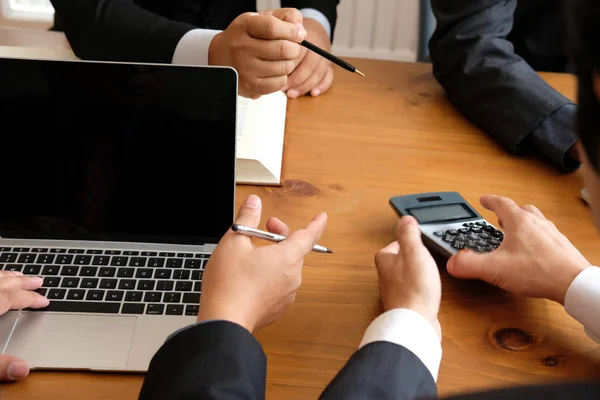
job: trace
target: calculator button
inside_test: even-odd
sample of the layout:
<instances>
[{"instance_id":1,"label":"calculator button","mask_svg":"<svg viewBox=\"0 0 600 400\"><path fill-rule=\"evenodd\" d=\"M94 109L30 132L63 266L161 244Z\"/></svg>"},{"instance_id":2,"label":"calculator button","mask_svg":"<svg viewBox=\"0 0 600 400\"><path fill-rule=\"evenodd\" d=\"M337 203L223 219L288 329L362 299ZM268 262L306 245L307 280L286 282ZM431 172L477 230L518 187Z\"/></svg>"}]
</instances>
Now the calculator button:
<instances>
[{"instance_id":1,"label":"calculator button","mask_svg":"<svg viewBox=\"0 0 600 400\"><path fill-rule=\"evenodd\" d=\"M464 248L465 246L465 242L463 241L455 240L453 244L452 243L452 247L459 250Z\"/></svg>"},{"instance_id":2,"label":"calculator button","mask_svg":"<svg viewBox=\"0 0 600 400\"><path fill-rule=\"evenodd\" d=\"M482 232L482 229L479 227L475 226L470 229L471 232L476 233L478 234Z\"/></svg>"},{"instance_id":3,"label":"calculator button","mask_svg":"<svg viewBox=\"0 0 600 400\"><path fill-rule=\"evenodd\" d=\"M443 231L437 231L439 232L435 232L434 235L439 237L443 237L445 234L445 232Z\"/></svg>"},{"instance_id":4,"label":"calculator button","mask_svg":"<svg viewBox=\"0 0 600 400\"><path fill-rule=\"evenodd\" d=\"M501 243L502 242L496 239L491 239L487 241L493 246L497 246L496 247L500 246Z\"/></svg>"},{"instance_id":5,"label":"calculator button","mask_svg":"<svg viewBox=\"0 0 600 400\"><path fill-rule=\"evenodd\" d=\"M465 234L466 234L471 230L468 228L462 228L458 230L460 231L458 232Z\"/></svg>"},{"instance_id":6,"label":"calculator button","mask_svg":"<svg viewBox=\"0 0 600 400\"><path fill-rule=\"evenodd\" d=\"M478 240L477 243L478 246L484 246L482 247L488 246L488 242L484 240Z\"/></svg>"},{"instance_id":7,"label":"calculator button","mask_svg":"<svg viewBox=\"0 0 600 400\"><path fill-rule=\"evenodd\" d=\"M465 227L469 227L470 226L469 223L463 223L464 228Z\"/></svg>"},{"instance_id":8,"label":"calculator button","mask_svg":"<svg viewBox=\"0 0 600 400\"><path fill-rule=\"evenodd\" d=\"M500 240L502 240L502 239L504 235L502 232L495 230L497 231L495 231L490 235Z\"/></svg>"},{"instance_id":9,"label":"calculator button","mask_svg":"<svg viewBox=\"0 0 600 400\"><path fill-rule=\"evenodd\" d=\"M490 232L494 232L497 230L492 226L489 225L483 228L486 231L492 233Z\"/></svg>"},{"instance_id":10,"label":"calculator button","mask_svg":"<svg viewBox=\"0 0 600 400\"><path fill-rule=\"evenodd\" d=\"M482 239L490 239L491 237L492 236L485 232L483 232L479 234L479 237Z\"/></svg>"},{"instance_id":11,"label":"calculator button","mask_svg":"<svg viewBox=\"0 0 600 400\"><path fill-rule=\"evenodd\" d=\"M456 230L450 230L447 232L451 235L457 235L459 232Z\"/></svg>"},{"instance_id":12,"label":"calculator button","mask_svg":"<svg viewBox=\"0 0 600 400\"><path fill-rule=\"evenodd\" d=\"M454 241L455 237L454 235L446 234L443 239L445 242L452 243Z\"/></svg>"},{"instance_id":13,"label":"calculator button","mask_svg":"<svg viewBox=\"0 0 600 400\"><path fill-rule=\"evenodd\" d=\"M486 226L486 223L484 221L480 221L475 224L482 227Z\"/></svg>"},{"instance_id":14,"label":"calculator button","mask_svg":"<svg viewBox=\"0 0 600 400\"><path fill-rule=\"evenodd\" d=\"M465 242L465 241L469 240L467 236L463 234L458 234L455 239L459 241Z\"/></svg>"},{"instance_id":15,"label":"calculator button","mask_svg":"<svg viewBox=\"0 0 600 400\"><path fill-rule=\"evenodd\" d=\"M476 251L482 253L488 252L487 247L485 246L478 246L473 249Z\"/></svg>"},{"instance_id":16,"label":"calculator button","mask_svg":"<svg viewBox=\"0 0 600 400\"><path fill-rule=\"evenodd\" d=\"M468 235L467 234L467 238L470 240L476 241L479 240L479 236L476 234L472 233Z\"/></svg>"},{"instance_id":17,"label":"calculator button","mask_svg":"<svg viewBox=\"0 0 600 400\"><path fill-rule=\"evenodd\" d=\"M470 241L465 242L465 247L467 248L474 249L478 246L476 241L472 240L468 240Z\"/></svg>"}]
</instances>

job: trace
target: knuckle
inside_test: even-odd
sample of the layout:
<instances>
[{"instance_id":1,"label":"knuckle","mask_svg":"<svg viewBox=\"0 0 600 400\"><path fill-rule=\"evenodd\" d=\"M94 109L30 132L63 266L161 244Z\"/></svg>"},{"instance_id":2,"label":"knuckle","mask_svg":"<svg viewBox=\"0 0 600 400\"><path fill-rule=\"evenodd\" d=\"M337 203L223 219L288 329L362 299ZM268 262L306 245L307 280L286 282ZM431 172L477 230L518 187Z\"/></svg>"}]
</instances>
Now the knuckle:
<instances>
[{"instance_id":1,"label":"knuckle","mask_svg":"<svg viewBox=\"0 0 600 400\"><path fill-rule=\"evenodd\" d=\"M295 64L293 61L289 60L288 60L284 62L284 70L282 75L288 76L288 75L292 74L295 69Z\"/></svg>"},{"instance_id":2,"label":"knuckle","mask_svg":"<svg viewBox=\"0 0 600 400\"><path fill-rule=\"evenodd\" d=\"M276 19L274 18L270 18L268 23L267 24L267 30L266 30L268 39L269 38L274 38L276 30Z\"/></svg>"},{"instance_id":3,"label":"knuckle","mask_svg":"<svg viewBox=\"0 0 600 400\"><path fill-rule=\"evenodd\" d=\"M281 59L287 59L286 55L289 50L288 51L289 46L287 41L283 41L283 40L278 42L278 57Z\"/></svg>"}]
</instances>

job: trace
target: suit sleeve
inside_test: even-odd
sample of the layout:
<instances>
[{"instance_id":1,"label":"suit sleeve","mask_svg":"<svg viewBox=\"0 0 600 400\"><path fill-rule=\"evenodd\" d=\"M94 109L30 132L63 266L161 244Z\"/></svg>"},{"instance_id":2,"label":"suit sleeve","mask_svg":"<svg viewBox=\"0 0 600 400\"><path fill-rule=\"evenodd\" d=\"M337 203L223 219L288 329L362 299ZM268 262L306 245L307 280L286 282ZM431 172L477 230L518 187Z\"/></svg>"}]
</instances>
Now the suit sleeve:
<instances>
[{"instance_id":1,"label":"suit sleeve","mask_svg":"<svg viewBox=\"0 0 600 400\"><path fill-rule=\"evenodd\" d=\"M413 353L404 347L393 343L381 341L368 344L353 355L346 365L326 389L320 399L325 400L352 400L367 399L390 400L437 399L437 390L435 382L430 372L422 361Z\"/></svg>"},{"instance_id":2,"label":"suit sleeve","mask_svg":"<svg viewBox=\"0 0 600 400\"><path fill-rule=\"evenodd\" d=\"M555 112L571 102L548 85L514 50L513 44L506 39L513 27L517 0L432 0L432 5L437 21L437 28L430 42L430 48L435 77L445 89L449 98L464 115L514 153L525 153L531 151L534 144L543 157L550 158L552 153L544 154L544 147L551 148L556 145L534 143L533 131ZM571 129L565 129L556 134L567 136L566 141L575 142L575 132ZM561 164L561 159L548 160L555 164ZM552 140L552 135L547 135L540 140Z\"/></svg>"},{"instance_id":3,"label":"suit sleeve","mask_svg":"<svg viewBox=\"0 0 600 400\"><path fill-rule=\"evenodd\" d=\"M168 399L173 400L193 399L220 400L234 399L239 400L261 400L265 398L266 372L266 357L260 345L248 331L238 325L228 322L206 322L181 331L167 341L152 359L139 396L140 400Z\"/></svg>"},{"instance_id":4,"label":"suit sleeve","mask_svg":"<svg viewBox=\"0 0 600 400\"><path fill-rule=\"evenodd\" d=\"M282 0L281 4L283 8L296 8L300 10L303 9L314 9L321 12L329 20L331 27L331 36L333 37L337 20L337 7L339 3L339 0Z\"/></svg>"},{"instance_id":5,"label":"suit sleeve","mask_svg":"<svg viewBox=\"0 0 600 400\"><path fill-rule=\"evenodd\" d=\"M182 37L195 27L189 24L173 21L146 10L137 5L134 0L51 0L55 12L56 24L62 28L74 52L79 58L108 61L145 62L156 63L171 63L177 45Z\"/></svg>"}]
</instances>

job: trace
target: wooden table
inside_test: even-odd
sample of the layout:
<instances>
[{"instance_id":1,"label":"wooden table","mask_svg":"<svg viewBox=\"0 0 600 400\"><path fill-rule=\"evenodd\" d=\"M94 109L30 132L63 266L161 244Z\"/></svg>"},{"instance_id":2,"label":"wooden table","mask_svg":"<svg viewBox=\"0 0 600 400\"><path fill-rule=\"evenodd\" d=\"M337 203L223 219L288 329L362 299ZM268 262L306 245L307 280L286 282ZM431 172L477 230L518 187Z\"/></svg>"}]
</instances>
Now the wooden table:
<instances>
[{"instance_id":1,"label":"wooden table","mask_svg":"<svg viewBox=\"0 0 600 400\"><path fill-rule=\"evenodd\" d=\"M474 205L482 194L493 193L509 196L519 202L537 204L594 264L600 264L600 243L586 208L579 197L583 177L578 173L563 176L538 160L514 158L479 130L464 120L445 98L428 65L356 60L352 61L368 76L364 79L338 70L333 90L321 98L303 98L289 103L285 157L285 185L281 188L238 187L238 205L251 192L263 197L265 218L278 215L293 227L300 227L319 211L329 212L330 223L321 243L336 250L335 256L311 255L306 259L303 284L294 306L279 322L257 334L268 356L268 399L315 399L356 349L368 324L380 313L377 279L373 258L376 251L392 241L396 218L387 202L391 196L416 192L458 190ZM519 298L481 283L456 281L443 272L443 296L440 319L444 334L443 341L444 356L439 377L440 394L501 386L600 377L600 348L585 336L581 326L569 317L561 307L548 301ZM98 374L35 372L25 382L0 386L0 399L136 399L143 376ZM572 98L576 90L570 76L544 75L553 86ZM489 212L482 212L491 222L496 220Z\"/></svg>"}]
</instances>

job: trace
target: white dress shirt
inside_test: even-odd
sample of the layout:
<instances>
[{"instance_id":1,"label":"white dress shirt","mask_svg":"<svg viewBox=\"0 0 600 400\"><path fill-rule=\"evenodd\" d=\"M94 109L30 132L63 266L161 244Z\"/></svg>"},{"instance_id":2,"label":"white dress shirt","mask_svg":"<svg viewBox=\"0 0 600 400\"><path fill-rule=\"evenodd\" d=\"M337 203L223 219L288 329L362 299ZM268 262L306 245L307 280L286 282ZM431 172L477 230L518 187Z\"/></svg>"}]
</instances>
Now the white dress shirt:
<instances>
[{"instance_id":1,"label":"white dress shirt","mask_svg":"<svg viewBox=\"0 0 600 400\"><path fill-rule=\"evenodd\" d=\"M222 31L217 30L203 29L194 29L185 34L180 40L175 50L172 61L173 64L186 65L209 65L209 51L210 45L214 37ZM331 24L325 15L316 9L308 8L300 10L303 17L313 19L320 23L324 28L327 33L331 38Z\"/></svg>"},{"instance_id":2,"label":"white dress shirt","mask_svg":"<svg viewBox=\"0 0 600 400\"><path fill-rule=\"evenodd\" d=\"M416 355L424 363L436 382L442 357L442 350L439 337L430 322L419 314L411 310L401 309L395 309L382 314L369 325L363 337L360 348L374 342L384 341L394 343L404 347ZM584 325L585 331L590 338L600 344L600 267L589 267L580 273L569 287L565 299L565 309L570 315Z\"/></svg>"}]
</instances>

